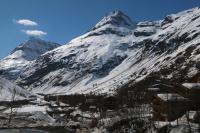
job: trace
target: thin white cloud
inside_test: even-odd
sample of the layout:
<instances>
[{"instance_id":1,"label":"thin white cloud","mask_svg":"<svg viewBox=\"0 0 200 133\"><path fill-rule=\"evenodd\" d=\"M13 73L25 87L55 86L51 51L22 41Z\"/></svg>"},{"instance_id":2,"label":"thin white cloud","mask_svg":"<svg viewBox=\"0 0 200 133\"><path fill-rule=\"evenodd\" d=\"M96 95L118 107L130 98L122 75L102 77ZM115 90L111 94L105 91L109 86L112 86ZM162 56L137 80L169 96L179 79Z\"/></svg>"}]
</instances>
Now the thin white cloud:
<instances>
[{"instance_id":1,"label":"thin white cloud","mask_svg":"<svg viewBox=\"0 0 200 133\"><path fill-rule=\"evenodd\" d=\"M38 24L38 23L31 20L25 19L19 19L21 20L17 20L16 23L21 25L28 26L37 26Z\"/></svg>"},{"instance_id":2,"label":"thin white cloud","mask_svg":"<svg viewBox=\"0 0 200 133\"><path fill-rule=\"evenodd\" d=\"M39 30L23 30L21 31L30 36L40 37L41 36L47 35L47 33L43 31Z\"/></svg>"}]
</instances>

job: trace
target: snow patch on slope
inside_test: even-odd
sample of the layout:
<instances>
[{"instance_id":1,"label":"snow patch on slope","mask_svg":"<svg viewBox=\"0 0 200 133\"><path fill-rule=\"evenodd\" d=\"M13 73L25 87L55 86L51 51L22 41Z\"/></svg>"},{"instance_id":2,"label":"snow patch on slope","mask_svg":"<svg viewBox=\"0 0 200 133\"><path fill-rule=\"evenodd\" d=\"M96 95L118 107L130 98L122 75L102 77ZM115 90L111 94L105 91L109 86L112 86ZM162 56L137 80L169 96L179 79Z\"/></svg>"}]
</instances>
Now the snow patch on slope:
<instances>
[{"instance_id":1,"label":"snow patch on slope","mask_svg":"<svg viewBox=\"0 0 200 133\"><path fill-rule=\"evenodd\" d=\"M15 102L17 100L23 100L28 99L33 95L29 92L25 90L11 82L1 77L0 78L0 101L12 101L14 97Z\"/></svg>"}]
</instances>

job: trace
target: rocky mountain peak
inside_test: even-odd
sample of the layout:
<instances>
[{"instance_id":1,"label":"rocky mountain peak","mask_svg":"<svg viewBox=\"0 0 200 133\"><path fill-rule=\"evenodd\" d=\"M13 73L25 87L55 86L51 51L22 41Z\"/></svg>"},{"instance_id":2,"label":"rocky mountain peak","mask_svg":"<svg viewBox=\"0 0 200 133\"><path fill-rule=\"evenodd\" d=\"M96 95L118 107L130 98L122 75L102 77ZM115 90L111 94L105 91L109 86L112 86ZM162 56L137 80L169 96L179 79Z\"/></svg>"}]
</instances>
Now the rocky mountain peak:
<instances>
[{"instance_id":1,"label":"rocky mountain peak","mask_svg":"<svg viewBox=\"0 0 200 133\"><path fill-rule=\"evenodd\" d=\"M23 52L23 55L20 56L22 56L28 60L33 60L37 57L42 54L59 46L60 46L60 45L56 43L50 42L45 41L39 38L34 37L30 37L29 40L26 41L15 48L11 53L11 54L15 54L14 53L19 51ZM31 54L32 56L34 52L34 56L30 58L24 55L29 55Z\"/></svg>"},{"instance_id":2,"label":"rocky mountain peak","mask_svg":"<svg viewBox=\"0 0 200 133\"><path fill-rule=\"evenodd\" d=\"M7 78L8 79L16 79L21 70L25 68L29 62L34 60L38 58L41 55L47 52L56 48L61 45L56 43L50 42L45 41L41 39L33 37L31 37L31 38L18 46L7 56L1 60L0 61L0 74Z\"/></svg>"},{"instance_id":3,"label":"rocky mountain peak","mask_svg":"<svg viewBox=\"0 0 200 133\"><path fill-rule=\"evenodd\" d=\"M122 27L133 28L134 26L134 24L130 18L121 11L117 10L109 13L105 16L105 18L104 16L102 20L95 25L94 29L96 29L105 25L110 24L118 27Z\"/></svg>"}]
</instances>

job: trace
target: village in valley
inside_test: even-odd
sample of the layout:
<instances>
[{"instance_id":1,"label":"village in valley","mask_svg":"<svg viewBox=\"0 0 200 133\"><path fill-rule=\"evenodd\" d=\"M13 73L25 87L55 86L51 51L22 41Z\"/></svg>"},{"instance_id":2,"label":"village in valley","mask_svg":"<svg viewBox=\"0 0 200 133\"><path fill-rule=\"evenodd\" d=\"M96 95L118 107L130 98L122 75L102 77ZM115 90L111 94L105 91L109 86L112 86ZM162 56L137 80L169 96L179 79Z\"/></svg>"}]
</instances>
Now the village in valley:
<instances>
[{"instance_id":1,"label":"village in valley","mask_svg":"<svg viewBox=\"0 0 200 133\"><path fill-rule=\"evenodd\" d=\"M200 77L198 73L187 83L180 84L178 83L166 81L155 81L157 82L148 88L144 88L144 90L139 90L131 88L125 89L122 86L122 91L118 90L112 95L103 94L103 95L91 93L92 94L73 94L69 95L55 94L50 94L46 95L40 94L30 96L28 100L15 100L16 91L13 92L12 101L1 101L0 126L1 129L29 129L49 131L55 133L59 131L61 132L101 132L105 131L116 132L135 132L139 133L148 132L152 133L155 132L167 132L167 130L172 130L176 131L181 130L190 130L191 133L200 131L200 115L199 111L200 105L199 101L200 87ZM13 90L17 86L13 86Z\"/></svg>"}]
</instances>

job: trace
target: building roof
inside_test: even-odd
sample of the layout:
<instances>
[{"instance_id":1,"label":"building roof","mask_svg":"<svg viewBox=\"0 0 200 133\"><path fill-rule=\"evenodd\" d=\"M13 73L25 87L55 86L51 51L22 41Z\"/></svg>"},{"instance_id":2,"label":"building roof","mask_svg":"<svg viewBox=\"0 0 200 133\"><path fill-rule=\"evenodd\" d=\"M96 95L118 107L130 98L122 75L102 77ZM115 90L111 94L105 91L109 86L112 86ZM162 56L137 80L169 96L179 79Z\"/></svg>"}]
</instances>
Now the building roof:
<instances>
[{"instance_id":1,"label":"building roof","mask_svg":"<svg viewBox=\"0 0 200 133\"><path fill-rule=\"evenodd\" d=\"M182 84L185 88L186 87L189 89L199 89L200 91L200 83L184 83Z\"/></svg>"},{"instance_id":2,"label":"building roof","mask_svg":"<svg viewBox=\"0 0 200 133\"><path fill-rule=\"evenodd\" d=\"M158 94L156 95L164 101L183 101L181 100L185 101L183 100L188 100L188 99L181 96L177 94L167 93L169 94Z\"/></svg>"}]
</instances>

